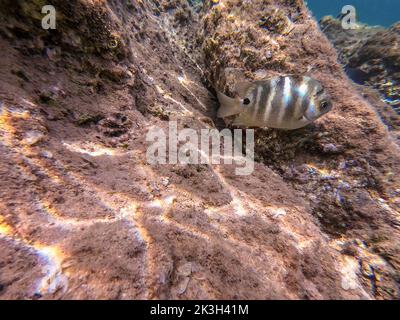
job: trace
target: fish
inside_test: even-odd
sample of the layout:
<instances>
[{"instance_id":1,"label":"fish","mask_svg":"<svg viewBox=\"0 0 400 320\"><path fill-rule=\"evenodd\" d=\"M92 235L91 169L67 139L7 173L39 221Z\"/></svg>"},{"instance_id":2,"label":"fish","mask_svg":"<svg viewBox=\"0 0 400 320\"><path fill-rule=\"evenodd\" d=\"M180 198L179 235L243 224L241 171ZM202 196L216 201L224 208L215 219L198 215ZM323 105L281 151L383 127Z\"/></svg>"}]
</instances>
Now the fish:
<instances>
[{"instance_id":1,"label":"fish","mask_svg":"<svg viewBox=\"0 0 400 320\"><path fill-rule=\"evenodd\" d=\"M332 100L319 81L307 76L288 75L250 82L240 82L234 87L238 97L232 98L217 90L217 94L220 105L217 115L220 118L234 117L234 119L231 125L241 127L265 127L290 130L301 128L313 122L328 112L332 109Z\"/></svg>"}]
</instances>

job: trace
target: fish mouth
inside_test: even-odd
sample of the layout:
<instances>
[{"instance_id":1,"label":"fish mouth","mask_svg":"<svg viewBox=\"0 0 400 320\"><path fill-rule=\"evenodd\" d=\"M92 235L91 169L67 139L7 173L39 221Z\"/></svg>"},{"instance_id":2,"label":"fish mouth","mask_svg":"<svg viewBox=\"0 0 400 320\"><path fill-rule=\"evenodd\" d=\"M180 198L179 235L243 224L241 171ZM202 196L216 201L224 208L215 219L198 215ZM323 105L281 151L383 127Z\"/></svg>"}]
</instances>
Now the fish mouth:
<instances>
[{"instance_id":1,"label":"fish mouth","mask_svg":"<svg viewBox=\"0 0 400 320\"><path fill-rule=\"evenodd\" d=\"M302 118L303 120L311 122L314 120L309 119L305 113Z\"/></svg>"}]
</instances>

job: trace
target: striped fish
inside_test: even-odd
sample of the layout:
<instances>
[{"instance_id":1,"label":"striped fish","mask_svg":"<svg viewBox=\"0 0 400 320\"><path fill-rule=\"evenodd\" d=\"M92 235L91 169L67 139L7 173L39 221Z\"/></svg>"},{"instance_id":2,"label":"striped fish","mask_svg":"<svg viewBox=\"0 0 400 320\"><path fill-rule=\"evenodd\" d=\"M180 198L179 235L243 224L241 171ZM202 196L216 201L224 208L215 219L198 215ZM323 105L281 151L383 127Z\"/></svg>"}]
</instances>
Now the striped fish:
<instances>
[{"instance_id":1,"label":"striped fish","mask_svg":"<svg viewBox=\"0 0 400 320\"><path fill-rule=\"evenodd\" d=\"M306 76L283 76L265 80L257 81L250 83L240 83L236 86L236 90L239 96L236 98L231 98L218 91L218 98L221 106L218 111L218 117L223 118L235 116L231 125L245 127L265 127L285 129L291 130L303 127L311 123L332 109L331 99L318 81Z\"/></svg>"}]
</instances>

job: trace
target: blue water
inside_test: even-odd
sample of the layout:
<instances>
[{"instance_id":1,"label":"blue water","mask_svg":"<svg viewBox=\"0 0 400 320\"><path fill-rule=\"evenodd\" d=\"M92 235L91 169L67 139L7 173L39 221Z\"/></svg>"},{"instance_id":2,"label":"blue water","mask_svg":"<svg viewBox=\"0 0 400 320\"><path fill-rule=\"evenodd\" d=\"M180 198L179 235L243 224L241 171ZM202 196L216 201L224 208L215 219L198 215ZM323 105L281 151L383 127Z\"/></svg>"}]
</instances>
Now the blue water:
<instances>
[{"instance_id":1,"label":"blue water","mask_svg":"<svg viewBox=\"0 0 400 320\"><path fill-rule=\"evenodd\" d=\"M395 23L400 21L400 0L326 0L306 0L308 6L318 20L322 17L327 15L331 15L335 17L341 12L343 6L348 5L353 5L356 9L358 21L371 25L379 25L388 27Z\"/></svg>"}]
</instances>

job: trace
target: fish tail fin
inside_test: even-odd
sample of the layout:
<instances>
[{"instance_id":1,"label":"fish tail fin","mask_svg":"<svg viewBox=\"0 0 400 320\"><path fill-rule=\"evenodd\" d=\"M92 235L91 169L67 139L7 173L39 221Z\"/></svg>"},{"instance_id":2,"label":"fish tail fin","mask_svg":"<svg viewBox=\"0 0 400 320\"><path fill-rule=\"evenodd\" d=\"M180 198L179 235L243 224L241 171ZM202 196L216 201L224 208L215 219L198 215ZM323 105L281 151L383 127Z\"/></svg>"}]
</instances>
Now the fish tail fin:
<instances>
[{"instance_id":1,"label":"fish tail fin","mask_svg":"<svg viewBox=\"0 0 400 320\"><path fill-rule=\"evenodd\" d=\"M229 97L222 93L218 91L217 92L218 99L220 103L220 107L218 111L217 116L220 118L222 118L238 114L243 111L241 107L238 99L232 98Z\"/></svg>"}]
</instances>

